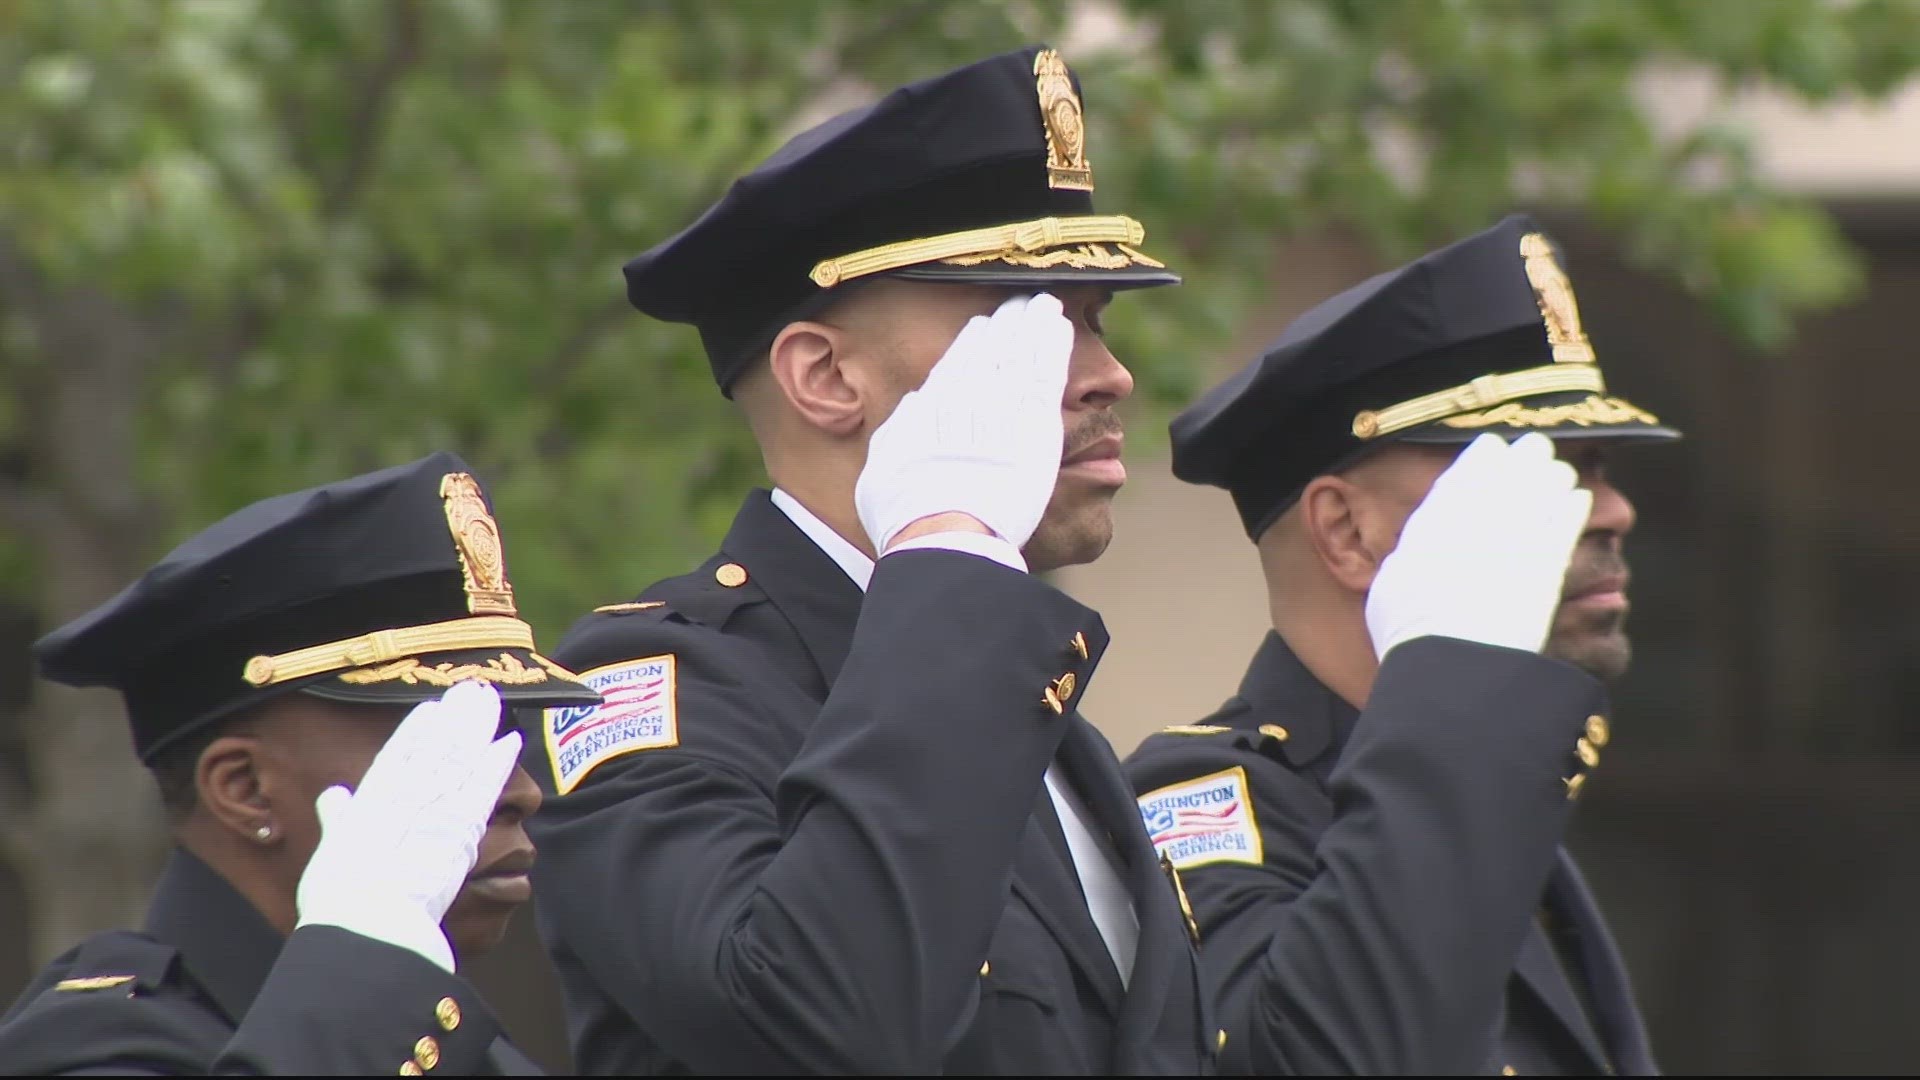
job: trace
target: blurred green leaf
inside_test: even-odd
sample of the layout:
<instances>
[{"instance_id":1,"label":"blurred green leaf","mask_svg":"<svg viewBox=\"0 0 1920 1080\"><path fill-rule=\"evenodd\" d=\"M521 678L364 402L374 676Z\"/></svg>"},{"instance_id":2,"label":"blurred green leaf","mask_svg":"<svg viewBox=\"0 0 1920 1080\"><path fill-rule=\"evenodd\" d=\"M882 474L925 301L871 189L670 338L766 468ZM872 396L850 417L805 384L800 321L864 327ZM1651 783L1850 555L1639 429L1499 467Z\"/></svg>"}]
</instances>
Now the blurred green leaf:
<instances>
[{"instance_id":1,"label":"blurred green leaf","mask_svg":"<svg viewBox=\"0 0 1920 1080\"><path fill-rule=\"evenodd\" d=\"M1617 235L1632 258L1683 283L1754 348L1785 344L1799 316L1832 307L1861 287L1859 266L1826 215L1763 184L1742 132L1710 119L1672 144L1655 138L1634 83L1647 64L1695 64L1729 88L1766 84L1813 101L1886 94L1920 67L1920 5L1911 0L1748 0L1738 14L1695 0L1120 0L1104 6L1016 0L691 0L202 2L198 0L13 0L0 8L0 254L14 252L35 288L0 293L0 449L27 463L24 484L61 494L34 447L45 394L65 368L40 331L71 315L68 300L105 301L142 343L137 472L123 480L160 510L148 553L248 500L450 447L467 456L495 488L519 593L546 640L583 608L623 597L709 548L760 461L730 405L714 393L693 332L644 320L624 305L619 264L687 223L738 174L800 127L883 88L1036 39L1062 42L1102 12L1131 22L1114 43L1068 49L1086 84L1102 205L1148 223L1147 247L1182 271L1188 284L1116 303L1110 319L1116 349L1135 369L1142 413L1156 418L1197 391L1199 375L1269 290L1275 244L1312 228L1345 227L1395 259L1484 225L1523 200L1569 204ZM23 581L25 553L4 562Z\"/></svg>"}]
</instances>

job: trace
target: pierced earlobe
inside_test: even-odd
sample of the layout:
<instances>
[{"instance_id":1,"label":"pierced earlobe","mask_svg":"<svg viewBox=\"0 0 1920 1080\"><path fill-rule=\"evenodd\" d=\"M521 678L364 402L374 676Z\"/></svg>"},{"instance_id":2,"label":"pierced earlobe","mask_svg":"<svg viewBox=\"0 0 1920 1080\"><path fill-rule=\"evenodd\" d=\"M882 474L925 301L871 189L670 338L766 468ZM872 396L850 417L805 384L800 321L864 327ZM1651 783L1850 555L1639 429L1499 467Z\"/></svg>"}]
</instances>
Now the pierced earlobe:
<instances>
[{"instance_id":1,"label":"pierced earlobe","mask_svg":"<svg viewBox=\"0 0 1920 1080\"><path fill-rule=\"evenodd\" d=\"M273 837L273 829L271 825L264 824L255 829L254 835L260 842L267 842Z\"/></svg>"}]
</instances>

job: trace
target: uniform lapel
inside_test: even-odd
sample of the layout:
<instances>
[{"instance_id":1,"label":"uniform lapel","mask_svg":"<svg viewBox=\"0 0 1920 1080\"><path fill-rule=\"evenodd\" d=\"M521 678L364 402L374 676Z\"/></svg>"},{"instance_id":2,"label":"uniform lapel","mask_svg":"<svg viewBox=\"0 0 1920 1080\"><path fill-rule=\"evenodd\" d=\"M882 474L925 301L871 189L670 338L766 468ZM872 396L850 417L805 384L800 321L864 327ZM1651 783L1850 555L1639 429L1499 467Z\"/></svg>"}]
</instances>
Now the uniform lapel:
<instances>
[{"instance_id":1,"label":"uniform lapel","mask_svg":"<svg viewBox=\"0 0 1920 1080\"><path fill-rule=\"evenodd\" d=\"M1088 981L1114 1017L1120 1014L1124 989L1107 948L1094 923L1050 796L1042 787L1015 863L1012 884Z\"/></svg>"},{"instance_id":2,"label":"uniform lapel","mask_svg":"<svg viewBox=\"0 0 1920 1080\"><path fill-rule=\"evenodd\" d=\"M1138 1046L1156 1037L1170 987L1188 975L1189 954L1185 924L1173 886L1160 865L1144 827L1138 805L1105 738L1077 714L1060 750L1063 768L1082 794L1094 818L1088 826L1107 833L1120 864L1114 868L1127 886L1139 928L1135 959L1118 1025L1121 1041Z\"/></svg>"},{"instance_id":3,"label":"uniform lapel","mask_svg":"<svg viewBox=\"0 0 1920 1080\"><path fill-rule=\"evenodd\" d=\"M1593 895L1569 853L1562 848L1548 889L1561 916L1576 930L1596 1016L1616 1071L1624 1075L1657 1075L1658 1069L1640 1011L1633 995L1626 968Z\"/></svg>"},{"instance_id":4,"label":"uniform lapel","mask_svg":"<svg viewBox=\"0 0 1920 1080\"><path fill-rule=\"evenodd\" d=\"M1573 989L1543 930L1535 923L1530 927L1522 945L1516 970L1530 991L1538 997L1598 1067L1607 1061L1603 1048L1577 999Z\"/></svg>"},{"instance_id":5,"label":"uniform lapel","mask_svg":"<svg viewBox=\"0 0 1920 1080\"><path fill-rule=\"evenodd\" d=\"M723 553L746 567L749 577L788 621L818 669L823 687L830 690L846 660L859 617L863 596L859 586L773 502L768 491L756 489L748 496L722 544Z\"/></svg>"}]
</instances>

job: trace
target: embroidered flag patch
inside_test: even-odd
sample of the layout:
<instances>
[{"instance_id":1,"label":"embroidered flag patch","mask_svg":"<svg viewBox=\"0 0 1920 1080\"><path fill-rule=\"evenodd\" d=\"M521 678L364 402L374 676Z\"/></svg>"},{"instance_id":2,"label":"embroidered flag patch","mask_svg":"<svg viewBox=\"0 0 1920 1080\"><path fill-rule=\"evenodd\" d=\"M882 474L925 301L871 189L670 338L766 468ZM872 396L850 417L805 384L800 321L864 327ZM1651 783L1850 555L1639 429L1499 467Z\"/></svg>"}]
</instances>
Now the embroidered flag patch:
<instances>
[{"instance_id":1,"label":"embroidered flag patch","mask_svg":"<svg viewBox=\"0 0 1920 1080\"><path fill-rule=\"evenodd\" d=\"M1146 830L1156 848L1179 870L1208 864L1232 862L1260 865L1263 857L1262 843L1248 792L1245 768L1237 767L1150 792L1137 800Z\"/></svg>"},{"instance_id":2,"label":"embroidered flag patch","mask_svg":"<svg viewBox=\"0 0 1920 1080\"><path fill-rule=\"evenodd\" d=\"M567 794L601 763L630 752L678 745L675 703L675 657L664 655L620 663L580 673L580 680L603 694L604 702L599 705L548 708L544 717L544 735L558 794Z\"/></svg>"}]
</instances>

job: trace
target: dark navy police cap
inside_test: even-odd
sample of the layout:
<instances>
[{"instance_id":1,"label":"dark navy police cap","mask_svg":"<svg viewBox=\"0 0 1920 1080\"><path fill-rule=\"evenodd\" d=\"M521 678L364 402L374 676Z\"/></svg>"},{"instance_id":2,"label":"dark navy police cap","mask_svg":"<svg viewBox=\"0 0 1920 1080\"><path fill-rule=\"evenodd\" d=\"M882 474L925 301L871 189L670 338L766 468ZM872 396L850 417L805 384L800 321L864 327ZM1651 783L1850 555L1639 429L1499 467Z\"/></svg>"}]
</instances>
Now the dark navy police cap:
<instances>
[{"instance_id":1,"label":"dark navy police cap","mask_svg":"<svg viewBox=\"0 0 1920 1080\"><path fill-rule=\"evenodd\" d=\"M1249 536L1256 539L1286 510L1312 478L1343 468L1374 447L1391 443L1462 444L1489 430L1510 438L1538 430L1553 438L1674 439L1680 433L1622 398L1609 394L1553 242L1527 216L1512 215L1490 228L1346 290L1300 315L1264 353L1170 422L1173 472L1182 480L1229 490Z\"/></svg>"},{"instance_id":2,"label":"dark navy police cap","mask_svg":"<svg viewBox=\"0 0 1920 1080\"><path fill-rule=\"evenodd\" d=\"M458 456L438 453L408 464L246 506L181 544L117 596L36 642L35 652L45 678L71 686L116 688L124 697L138 755L145 760L177 739L269 698L295 690L347 703L408 704L437 697L460 680L487 681L511 707L600 703L601 696L535 650L531 626L518 619L498 528L481 487Z\"/></svg>"},{"instance_id":3,"label":"dark navy police cap","mask_svg":"<svg viewBox=\"0 0 1920 1080\"><path fill-rule=\"evenodd\" d=\"M1055 50L1029 45L893 91L873 104L847 112L796 136L732 187L690 227L624 265L628 296L634 307L657 318L698 327L716 380L724 394L761 356L781 327L815 314L852 285L879 277L1034 287L1090 283L1118 289L1173 284L1180 279L1139 249L1145 229L1131 217L1095 215L1092 200L1096 165L1089 157L1080 83Z\"/></svg>"}]
</instances>

